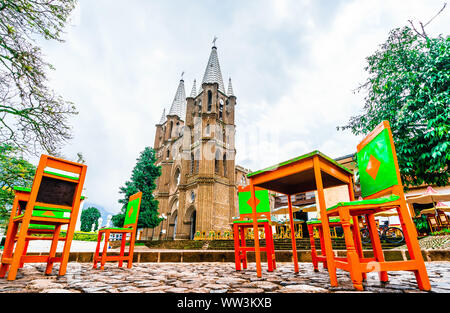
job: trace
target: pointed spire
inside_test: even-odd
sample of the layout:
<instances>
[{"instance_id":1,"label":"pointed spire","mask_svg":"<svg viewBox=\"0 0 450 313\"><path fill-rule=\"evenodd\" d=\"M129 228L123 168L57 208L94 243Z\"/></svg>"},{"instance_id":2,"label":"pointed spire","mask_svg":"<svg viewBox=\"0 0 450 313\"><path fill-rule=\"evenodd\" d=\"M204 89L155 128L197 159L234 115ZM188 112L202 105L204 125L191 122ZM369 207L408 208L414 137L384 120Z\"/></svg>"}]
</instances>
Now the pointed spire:
<instances>
[{"instance_id":1,"label":"pointed spire","mask_svg":"<svg viewBox=\"0 0 450 313\"><path fill-rule=\"evenodd\" d=\"M231 78L229 78L229 80L227 94L228 97L233 96L234 96L232 85Z\"/></svg>"},{"instance_id":2,"label":"pointed spire","mask_svg":"<svg viewBox=\"0 0 450 313\"><path fill-rule=\"evenodd\" d=\"M186 110L186 99L185 92L184 81L185 80L181 79L178 86L173 102L168 115L176 115L182 120L186 119L185 118Z\"/></svg>"},{"instance_id":3,"label":"pointed spire","mask_svg":"<svg viewBox=\"0 0 450 313\"><path fill-rule=\"evenodd\" d=\"M163 125L165 123L166 119L166 112L164 107L163 111L160 121L157 125Z\"/></svg>"},{"instance_id":4,"label":"pointed spire","mask_svg":"<svg viewBox=\"0 0 450 313\"><path fill-rule=\"evenodd\" d=\"M202 83L218 83L219 87L219 90L225 94L225 90L224 86L217 53L217 48L215 45L215 40L218 38L215 38L211 52L206 69L204 75Z\"/></svg>"},{"instance_id":5,"label":"pointed spire","mask_svg":"<svg viewBox=\"0 0 450 313\"><path fill-rule=\"evenodd\" d=\"M191 98L195 98L197 94L196 85L196 81L194 78L192 90L190 96Z\"/></svg>"}]
</instances>

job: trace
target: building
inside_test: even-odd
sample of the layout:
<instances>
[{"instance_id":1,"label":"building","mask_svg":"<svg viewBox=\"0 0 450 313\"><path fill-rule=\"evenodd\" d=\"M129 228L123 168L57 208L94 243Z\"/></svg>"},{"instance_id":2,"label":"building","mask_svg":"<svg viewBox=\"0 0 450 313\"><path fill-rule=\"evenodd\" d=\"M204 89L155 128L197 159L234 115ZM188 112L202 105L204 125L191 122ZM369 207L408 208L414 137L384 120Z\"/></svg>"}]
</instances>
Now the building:
<instances>
[{"instance_id":1,"label":"building","mask_svg":"<svg viewBox=\"0 0 450 313\"><path fill-rule=\"evenodd\" d=\"M212 230L218 232L230 231L231 218L237 215L237 186L245 177L248 170L235 165L235 108L237 104L230 77L227 87L224 85L217 52L217 48L214 44L198 91L196 82L194 79L191 93L186 98L184 79L180 80L171 106L167 115L165 109L160 121L156 126L154 145L157 157L156 164L161 166L162 174L158 179L154 197L159 201L159 212L164 219L156 229L146 229L142 234L142 239L192 239L197 231L207 233Z\"/></svg>"}]
</instances>

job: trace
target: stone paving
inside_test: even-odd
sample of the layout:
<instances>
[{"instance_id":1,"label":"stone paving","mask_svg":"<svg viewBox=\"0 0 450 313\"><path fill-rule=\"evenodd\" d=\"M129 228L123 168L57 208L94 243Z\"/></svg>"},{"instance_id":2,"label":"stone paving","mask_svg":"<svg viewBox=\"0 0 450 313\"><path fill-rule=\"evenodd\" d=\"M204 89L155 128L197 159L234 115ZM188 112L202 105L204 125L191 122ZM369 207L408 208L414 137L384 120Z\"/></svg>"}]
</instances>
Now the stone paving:
<instances>
[{"instance_id":1,"label":"stone paving","mask_svg":"<svg viewBox=\"0 0 450 313\"><path fill-rule=\"evenodd\" d=\"M332 288L329 284L329 277L327 271L320 268L320 272L313 272L312 263L300 263L300 273L294 275L292 263L278 263L278 269L271 273L263 268L262 278L257 278L255 264L250 264L247 270L236 272L232 263L134 263L132 269L118 268L116 263L106 263L104 271L93 269L91 263L82 263L70 262L65 276L56 276L59 265L55 265L51 275L44 275L45 264L39 263L27 263L19 272L15 281L0 280L0 293L7 293L147 293L341 293L356 292L353 288L348 273L338 269L338 277L339 287ZM369 293L419 293L413 272L389 272L389 283L383 285L379 282L377 273L369 273L364 292ZM432 288L431 292L442 293L450 293L450 262L427 262L426 264Z\"/></svg>"}]
</instances>

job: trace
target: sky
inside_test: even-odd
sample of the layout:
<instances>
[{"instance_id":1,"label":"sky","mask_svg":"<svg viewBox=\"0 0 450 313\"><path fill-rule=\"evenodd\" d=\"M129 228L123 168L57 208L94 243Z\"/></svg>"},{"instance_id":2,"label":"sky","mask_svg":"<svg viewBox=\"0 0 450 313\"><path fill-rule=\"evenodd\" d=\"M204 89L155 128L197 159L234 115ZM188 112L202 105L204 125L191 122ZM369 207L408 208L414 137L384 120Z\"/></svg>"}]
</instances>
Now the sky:
<instances>
[{"instance_id":1,"label":"sky","mask_svg":"<svg viewBox=\"0 0 450 313\"><path fill-rule=\"evenodd\" d=\"M408 20L427 22L442 8L444 1L438 0L313 0L180 1L144 0L80 0L65 31L63 42L38 41L46 58L55 68L49 75L49 86L65 99L74 103L80 114L69 119L73 129L73 139L64 146L61 152L68 159L76 160L76 153L81 151L88 166L84 192L90 204L96 204L113 213L119 212L119 189L129 179L136 160L145 147L153 146L156 127L164 108L168 111L183 71L187 96L191 90L194 78L201 83L215 35L219 60L225 85L231 77L236 98L236 164L255 171L316 149L333 158L354 153L361 138L348 131L338 131L335 127L345 125L351 117L361 113L364 103L364 94L355 93L355 89L367 79L366 59L386 40L391 29L409 25ZM447 7L426 29L429 36L448 35L450 28L450 8Z\"/></svg>"}]
</instances>

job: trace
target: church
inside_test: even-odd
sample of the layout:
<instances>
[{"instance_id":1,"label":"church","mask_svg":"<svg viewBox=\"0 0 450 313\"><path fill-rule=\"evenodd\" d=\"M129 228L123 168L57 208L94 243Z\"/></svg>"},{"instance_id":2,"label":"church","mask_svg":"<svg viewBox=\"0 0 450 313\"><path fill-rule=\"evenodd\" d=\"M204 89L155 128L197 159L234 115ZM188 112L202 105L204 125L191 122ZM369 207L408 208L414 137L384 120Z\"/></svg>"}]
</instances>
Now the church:
<instances>
[{"instance_id":1,"label":"church","mask_svg":"<svg viewBox=\"0 0 450 313\"><path fill-rule=\"evenodd\" d=\"M194 79L190 95L186 97L184 78L179 81L173 101L167 114L165 108L159 122L156 126L154 145L157 158L156 165L161 166L162 173L156 182L155 198L159 201L159 212L163 220L157 228L144 230L141 239L165 240L169 239L193 239L196 232L202 233L231 231L231 218L238 215L237 185L246 185L247 169L235 165L235 109L237 104L230 78L225 89L218 57L217 48L214 41L199 89Z\"/></svg>"}]
</instances>

